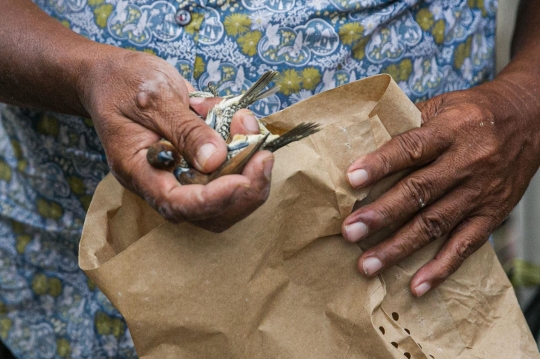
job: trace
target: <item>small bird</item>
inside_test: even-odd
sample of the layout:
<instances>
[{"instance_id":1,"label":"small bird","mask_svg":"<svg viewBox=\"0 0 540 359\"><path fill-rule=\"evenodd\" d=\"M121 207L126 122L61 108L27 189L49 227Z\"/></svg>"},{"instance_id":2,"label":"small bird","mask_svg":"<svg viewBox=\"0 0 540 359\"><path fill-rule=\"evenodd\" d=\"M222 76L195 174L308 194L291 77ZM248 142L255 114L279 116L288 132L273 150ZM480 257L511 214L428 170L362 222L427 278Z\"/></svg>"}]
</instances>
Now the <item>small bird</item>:
<instances>
[{"instance_id":1,"label":"small bird","mask_svg":"<svg viewBox=\"0 0 540 359\"><path fill-rule=\"evenodd\" d=\"M208 113L205 122L219 133L228 143L228 154L226 162L211 174L205 174L191 167L169 141L162 139L148 148L147 157L148 162L156 168L170 171L174 169L174 174L181 184L205 184L221 176L229 174L240 174L254 154L261 150L268 150L273 152L290 143L304 138L320 130L319 125L314 123L302 123L280 136L271 134L259 120L261 134L253 135L236 135L230 138L230 125L234 114L240 109L248 106L258 100L274 94L280 87L265 88L278 73L273 71L268 71L243 95L225 98ZM199 91L190 93L190 97L218 97L216 85L209 84L209 92Z\"/></svg>"},{"instance_id":2,"label":"small bird","mask_svg":"<svg viewBox=\"0 0 540 359\"><path fill-rule=\"evenodd\" d=\"M234 114L239 110L247 107L257 101L272 95L279 90L279 85L266 90L265 89L278 73L275 71L268 71L262 75L257 82L248 89L244 94L230 98L226 98L223 100L211 110L209 111L208 116L215 116L215 126L213 127L222 137L225 141L229 141L230 129L230 125Z\"/></svg>"},{"instance_id":3,"label":"small bird","mask_svg":"<svg viewBox=\"0 0 540 359\"><path fill-rule=\"evenodd\" d=\"M235 154L229 157L227 161L211 174L205 174L193 168L176 167L174 174L180 183L184 185L191 184L206 184L215 179L225 175L237 174L241 174L250 159L260 150L266 150L273 152L293 142L300 140L313 134L320 130L319 124L311 122L307 123L302 123L280 136L272 135L268 133L265 135L250 135L245 137L258 140L250 141L246 139L247 146L241 149ZM274 136L273 140L266 142L270 136Z\"/></svg>"}]
</instances>

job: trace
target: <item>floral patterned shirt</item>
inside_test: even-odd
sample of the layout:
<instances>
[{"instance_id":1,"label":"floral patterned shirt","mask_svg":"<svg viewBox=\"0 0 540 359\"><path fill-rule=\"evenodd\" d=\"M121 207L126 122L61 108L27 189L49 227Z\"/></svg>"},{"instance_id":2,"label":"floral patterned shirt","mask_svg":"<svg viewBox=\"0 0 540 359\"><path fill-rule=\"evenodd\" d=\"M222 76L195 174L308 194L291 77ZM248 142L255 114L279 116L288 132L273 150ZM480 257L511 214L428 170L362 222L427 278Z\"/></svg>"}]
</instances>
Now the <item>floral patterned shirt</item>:
<instances>
[{"instance_id":1,"label":"floral patterned shirt","mask_svg":"<svg viewBox=\"0 0 540 359\"><path fill-rule=\"evenodd\" d=\"M384 72L389 73L413 101L420 101L444 92L468 88L492 78L494 70L494 41L496 0L112 0L34 0L44 11L74 31L95 41L153 54L164 58L197 88L204 89L210 81L216 83L221 94L237 93L246 89L264 72L271 69L279 71L280 92L253 105L251 109L259 116L267 115L317 93L354 80ZM77 249L85 213L97 184L108 170L103 149L89 119L4 105L0 107L0 283L0 337L18 358L137 358L123 318L77 266Z\"/></svg>"}]
</instances>

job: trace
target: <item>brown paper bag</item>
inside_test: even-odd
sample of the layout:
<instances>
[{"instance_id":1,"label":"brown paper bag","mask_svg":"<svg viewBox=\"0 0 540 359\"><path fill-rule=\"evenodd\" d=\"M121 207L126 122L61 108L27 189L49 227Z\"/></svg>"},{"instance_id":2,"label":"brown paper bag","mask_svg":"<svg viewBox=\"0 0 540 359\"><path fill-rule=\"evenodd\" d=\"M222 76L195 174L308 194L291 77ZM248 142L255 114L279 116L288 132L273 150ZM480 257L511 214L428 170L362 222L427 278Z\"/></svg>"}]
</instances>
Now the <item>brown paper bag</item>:
<instances>
[{"instance_id":1,"label":"brown paper bag","mask_svg":"<svg viewBox=\"0 0 540 359\"><path fill-rule=\"evenodd\" d=\"M156 359L171 358L319 359L460 358L540 358L510 285L489 244L479 250L443 285L419 299L412 298L408 288L411 277L420 266L434 256L441 243L437 241L376 278L366 279L357 272L357 259L362 252L358 246L346 242L340 235L340 225L359 199L373 200L381 189L354 191L345 182L344 171L360 155L370 152L395 135L421 124L419 112L389 76L381 75L352 83L315 96L264 119L271 129L286 130L303 121L314 121L323 124L322 132L277 151L270 196L267 202L251 216L224 233L214 234L187 224L175 225L166 222L137 196L125 190L110 175L100 184L89 210L80 247L80 265L125 317L140 357Z\"/></svg>"}]
</instances>

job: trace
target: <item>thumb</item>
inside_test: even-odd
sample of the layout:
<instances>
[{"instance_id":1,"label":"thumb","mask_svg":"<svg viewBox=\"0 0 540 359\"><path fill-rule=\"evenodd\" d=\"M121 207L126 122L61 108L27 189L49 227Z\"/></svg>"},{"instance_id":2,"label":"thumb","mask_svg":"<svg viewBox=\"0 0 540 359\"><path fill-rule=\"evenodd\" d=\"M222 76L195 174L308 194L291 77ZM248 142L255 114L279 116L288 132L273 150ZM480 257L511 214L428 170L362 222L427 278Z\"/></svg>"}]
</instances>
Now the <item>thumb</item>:
<instances>
[{"instance_id":1,"label":"thumb","mask_svg":"<svg viewBox=\"0 0 540 359\"><path fill-rule=\"evenodd\" d=\"M212 129L192 111L185 109L180 116L180 121L176 120L172 121L167 132L162 128L161 130L165 138L169 140L189 163L200 171L207 173L214 171L225 161L227 153L227 147L225 142L217 132Z\"/></svg>"}]
</instances>

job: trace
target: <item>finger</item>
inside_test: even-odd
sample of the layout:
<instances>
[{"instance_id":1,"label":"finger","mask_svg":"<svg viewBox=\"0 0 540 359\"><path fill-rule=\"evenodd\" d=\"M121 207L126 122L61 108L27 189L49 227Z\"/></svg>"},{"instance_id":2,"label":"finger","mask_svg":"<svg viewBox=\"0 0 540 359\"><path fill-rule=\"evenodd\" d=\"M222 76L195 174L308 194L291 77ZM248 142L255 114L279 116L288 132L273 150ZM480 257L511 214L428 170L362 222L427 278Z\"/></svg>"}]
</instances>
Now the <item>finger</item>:
<instances>
[{"instance_id":1,"label":"finger","mask_svg":"<svg viewBox=\"0 0 540 359\"><path fill-rule=\"evenodd\" d=\"M368 250L362 254L358 263L360 270L369 276L377 275L382 269L391 267L406 258L433 241L446 236L462 221L470 210L470 200L465 194L465 190L459 190L454 191L425 209L407 223L389 239Z\"/></svg>"},{"instance_id":2,"label":"finger","mask_svg":"<svg viewBox=\"0 0 540 359\"><path fill-rule=\"evenodd\" d=\"M116 148L110 156L112 171L122 184L137 193L168 220L174 222L186 221L193 222L207 220L208 225L204 228L222 230L229 227L237 221L245 217L263 203L268 196L270 176L273 162L273 155L265 150L256 154L244 169L244 175L232 175L219 178L205 186L199 185L180 186L173 174L155 169L146 161L146 147L155 141L157 135L137 124L130 122L128 128L131 135L128 142L122 142L114 138L110 139ZM221 224L221 228L217 228L217 224Z\"/></svg>"},{"instance_id":3,"label":"finger","mask_svg":"<svg viewBox=\"0 0 540 359\"><path fill-rule=\"evenodd\" d=\"M448 176L449 167L441 162L418 170L400 181L374 202L358 209L346 218L342 226L342 232L345 239L353 242L361 239L368 234L373 234L384 228L398 228L420 210L434 202L452 189L460 182L461 178L458 174L452 176Z\"/></svg>"},{"instance_id":4,"label":"finger","mask_svg":"<svg viewBox=\"0 0 540 359\"><path fill-rule=\"evenodd\" d=\"M198 114L206 118L208 112L221 102L223 99L220 97L200 98L202 97L191 97L189 100L190 107Z\"/></svg>"},{"instance_id":5,"label":"finger","mask_svg":"<svg viewBox=\"0 0 540 359\"><path fill-rule=\"evenodd\" d=\"M350 166L347 172L347 177L352 187L363 187L372 184L389 175L410 167L423 165L434 160L448 148L450 144L439 130L433 127L423 127L403 133L397 136L373 152L361 157Z\"/></svg>"},{"instance_id":6,"label":"finger","mask_svg":"<svg viewBox=\"0 0 540 359\"><path fill-rule=\"evenodd\" d=\"M184 186L180 185L172 173L156 170L146 162L146 150L142 149L128 163L129 169L121 178L128 179L128 187L134 190L165 218L172 222L187 221L191 222L216 217L229 210L230 205L235 202L237 197L242 197L251 184L249 179L243 176L227 176L217 179L206 186L200 185L190 185Z\"/></svg>"},{"instance_id":7,"label":"finger","mask_svg":"<svg viewBox=\"0 0 540 359\"><path fill-rule=\"evenodd\" d=\"M110 124L114 124L113 132L129 136L126 131L118 124L124 124L130 120L139 123L148 129L159 134L173 144L174 146L187 161L197 169L205 173L212 172L224 162L227 152L226 142L212 129L182 102L153 92L147 93L143 91L137 95L138 111L132 112L127 111L127 118L117 118L104 122Z\"/></svg>"},{"instance_id":8,"label":"finger","mask_svg":"<svg viewBox=\"0 0 540 359\"><path fill-rule=\"evenodd\" d=\"M254 114L250 110L246 109L242 109L234 114L231 124L231 135L233 136L236 134L260 134L260 128L257 120Z\"/></svg>"},{"instance_id":9,"label":"finger","mask_svg":"<svg viewBox=\"0 0 540 359\"><path fill-rule=\"evenodd\" d=\"M215 170L225 161L227 153L226 143L217 132L212 129L193 112L183 107L177 109L176 115L167 112L164 117L156 119L161 132L165 138L171 142L188 162L201 172L209 173ZM173 116L175 119L167 119Z\"/></svg>"},{"instance_id":10,"label":"finger","mask_svg":"<svg viewBox=\"0 0 540 359\"><path fill-rule=\"evenodd\" d=\"M488 240L489 236L495 228L488 217L482 217L478 216L470 219L465 222L456 229L435 258L419 269L413 278L410 285L412 293L418 297L422 296L428 291L438 286L459 268L468 257L482 246Z\"/></svg>"},{"instance_id":11,"label":"finger","mask_svg":"<svg viewBox=\"0 0 540 359\"><path fill-rule=\"evenodd\" d=\"M210 220L203 220L194 224L211 230L215 232L220 232L228 228L239 221L245 218L265 202L268 197L270 190L270 185L271 173L274 161L273 155L267 151L259 151L250 161L243 172L243 176L250 179L250 186L242 194L237 196L234 202L219 216ZM224 178L231 177L226 175Z\"/></svg>"}]
</instances>

